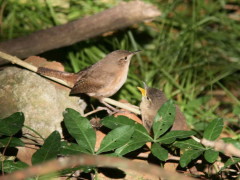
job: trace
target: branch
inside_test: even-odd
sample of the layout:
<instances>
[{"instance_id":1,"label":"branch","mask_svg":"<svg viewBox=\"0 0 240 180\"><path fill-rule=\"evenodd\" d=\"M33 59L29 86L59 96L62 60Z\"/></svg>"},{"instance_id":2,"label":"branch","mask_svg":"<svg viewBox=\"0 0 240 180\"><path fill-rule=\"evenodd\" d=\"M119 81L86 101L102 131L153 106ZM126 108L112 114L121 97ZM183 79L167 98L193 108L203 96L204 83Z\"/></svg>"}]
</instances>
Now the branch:
<instances>
[{"instance_id":1,"label":"branch","mask_svg":"<svg viewBox=\"0 0 240 180\"><path fill-rule=\"evenodd\" d=\"M240 150L237 148L232 144L226 143L222 140L215 141L211 141L206 139L202 139L201 142L204 146L211 147L215 149L216 151L220 151L225 152L223 153L229 156L233 156L240 157Z\"/></svg>"},{"instance_id":2,"label":"branch","mask_svg":"<svg viewBox=\"0 0 240 180\"><path fill-rule=\"evenodd\" d=\"M201 143L201 140L194 136L191 136L192 139L199 143Z\"/></svg>"},{"instance_id":3,"label":"branch","mask_svg":"<svg viewBox=\"0 0 240 180\"><path fill-rule=\"evenodd\" d=\"M104 33L124 28L129 26L133 24L141 22L145 20L149 20L160 15L160 11L154 6L150 4L147 4L141 1L133 1L121 3L117 6L91 16L67 23L67 24L57 26L47 29L35 32L27 36L22 37L3 42L0 43L0 50L16 56L20 58L25 58L30 56L35 55L54 49L74 44L74 43L98 36ZM7 64L0 59L0 64Z\"/></svg>"},{"instance_id":4,"label":"branch","mask_svg":"<svg viewBox=\"0 0 240 180\"><path fill-rule=\"evenodd\" d=\"M13 64L17 64L18 65L34 72L38 72L37 71L38 68L26 62L25 62L18 58L5 53L0 51L0 58L2 58L9 61ZM122 103L109 98L105 98L102 100L112 105L116 106L120 108L126 109L134 113L139 114L140 114L140 112L139 108L135 107L134 107L131 105ZM52 80L69 88L71 88L73 87L66 82L60 79L52 77L42 75L45 77Z\"/></svg>"},{"instance_id":5,"label":"branch","mask_svg":"<svg viewBox=\"0 0 240 180\"><path fill-rule=\"evenodd\" d=\"M35 72L37 72L38 67L37 69L37 67L30 64L14 56L12 56L6 53L0 51L0 58L2 58L9 61L13 64L16 64L29 70ZM53 77L45 76L43 77L47 77L47 78L59 83L65 86L69 87L69 85L64 81Z\"/></svg>"},{"instance_id":6,"label":"branch","mask_svg":"<svg viewBox=\"0 0 240 180\"><path fill-rule=\"evenodd\" d=\"M240 149L236 148L233 144L227 143L226 144L223 140L211 141L204 138L202 139L201 140L194 136L192 136L190 137L196 141L196 142L200 143L205 146L207 147L211 147L215 149L217 151L221 151L225 153L225 154L229 156L233 156L240 157Z\"/></svg>"},{"instance_id":7,"label":"branch","mask_svg":"<svg viewBox=\"0 0 240 180\"><path fill-rule=\"evenodd\" d=\"M136 114L140 115L141 113L138 107L130 105L130 104L121 103L121 102L113 100L113 99L108 98L104 98L103 101L107 102L107 103L118 107L124 109L126 109Z\"/></svg>"},{"instance_id":8,"label":"branch","mask_svg":"<svg viewBox=\"0 0 240 180\"><path fill-rule=\"evenodd\" d=\"M193 178L189 177L173 172L169 172L155 165L148 164L141 162L136 162L126 159L120 158L101 155L78 155L76 156L72 156L54 160L48 162L33 166L21 171L18 171L8 175L0 177L0 180L6 180L10 179L13 180L26 179L38 175L38 176L57 171L62 170L68 168L73 168L79 166L87 166L102 167L117 168L136 171L142 174L147 174L171 180L180 179L193 180Z\"/></svg>"}]
</instances>

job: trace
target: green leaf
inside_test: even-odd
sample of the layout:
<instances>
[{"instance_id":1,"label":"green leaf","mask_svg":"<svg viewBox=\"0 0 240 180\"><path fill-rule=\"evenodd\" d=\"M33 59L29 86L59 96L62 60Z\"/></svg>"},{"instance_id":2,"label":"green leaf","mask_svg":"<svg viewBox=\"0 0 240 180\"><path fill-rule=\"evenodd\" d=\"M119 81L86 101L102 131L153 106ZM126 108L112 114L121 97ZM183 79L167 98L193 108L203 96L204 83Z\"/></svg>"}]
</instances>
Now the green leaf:
<instances>
[{"instance_id":1,"label":"green leaf","mask_svg":"<svg viewBox=\"0 0 240 180\"><path fill-rule=\"evenodd\" d=\"M181 139L186 138L195 134L195 132L191 131L175 130L177 131L171 131L166 134L155 141L157 142L165 144L169 144L173 143L176 139Z\"/></svg>"},{"instance_id":2,"label":"green leaf","mask_svg":"<svg viewBox=\"0 0 240 180\"><path fill-rule=\"evenodd\" d=\"M60 151L60 147L61 143L60 142L61 138L59 132L57 131L52 132L49 136L45 141L42 147L33 154L32 159L32 164L36 164L41 163L48 160L55 158L56 158Z\"/></svg>"},{"instance_id":3,"label":"green leaf","mask_svg":"<svg viewBox=\"0 0 240 180\"><path fill-rule=\"evenodd\" d=\"M192 139L188 139L186 140L180 140L176 141L173 145L176 147L180 148L181 149L192 149L201 150L205 150L205 147L201 144Z\"/></svg>"},{"instance_id":4,"label":"green leaf","mask_svg":"<svg viewBox=\"0 0 240 180\"><path fill-rule=\"evenodd\" d=\"M144 141L145 142L141 141L137 141L133 139L130 140L130 141L121 147L117 149L116 149L115 153L119 156L122 156L126 154L142 147L146 142Z\"/></svg>"},{"instance_id":5,"label":"green leaf","mask_svg":"<svg viewBox=\"0 0 240 180\"><path fill-rule=\"evenodd\" d=\"M176 109L174 104L172 100L170 100L168 101L162 105L160 109L159 109L157 114L155 118L154 119L153 128L154 138L155 140L161 135L165 133L172 125L175 119L175 117Z\"/></svg>"},{"instance_id":6,"label":"green leaf","mask_svg":"<svg viewBox=\"0 0 240 180\"><path fill-rule=\"evenodd\" d=\"M165 148L161 147L162 146L158 143L153 143L151 149L152 154L160 160L162 161L166 161L168 158L168 152Z\"/></svg>"},{"instance_id":7,"label":"green leaf","mask_svg":"<svg viewBox=\"0 0 240 180\"><path fill-rule=\"evenodd\" d=\"M215 151L211 149L207 150L204 152L204 158L210 163L211 163L215 162L219 155L219 152Z\"/></svg>"},{"instance_id":8,"label":"green leaf","mask_svg":"<svg viewBox=\"0 0 240 180\"><path fill-rule=\"evenodd\" d=\"M134 121L124 116L112 117L114 116L107 116L109 117L105 117L101 122L103 125L111 129L114 129L118 127L126 125L135 126L135 130L133 136L134 138L135 136L137 140L148 141L153 141L152 137L151 137L147 131L141 124L137 123Z\"/></svg>"},{"instance_id":9,"label":"green leaf","mask_svg":"<svg viewBox=\"0 0 240 180\"><path fill-rule=\"evenodd\" d=\"M143 125L137 123L136 125L135 123L134 129L135 127L134 135L133 133L133 138L137 141L141 141L146 142L151 141L152 143L153 139L152 138L147 131Z\"/></svg>"},{"instance_id":10,"label":"green leaf","mask_svg":"<svg viewBox=\"0 0 240 180\"><path fill-rule=\"evenodd\" d=\"M3 171L7 173L11 173L15 171L24 169L28 167L29 167L26 163L19 161L15 162L13 161L7 160L3 162Z\"/></svg>"},{"instance_id":11,"label":"green leaf","mask_svg":"<svg viewBox=\"0 0 240 180\"><path fill-rule=\"evenodd\" d=\"M63 155L70 155L84 153L90 153L87 151L78 144L66 142L67 141L62 141L61 143L60 154Z\"/></svg>"},{"instance_id":12,"label":"green leaf","mask_svg":"<svg viewBox=\"0 0 240 180\"><path fill-rule=\"evenodd\" d=\"M153 141L153 139L149 135L147 131L142 125L137 123L137 124L134 125L134 132L132 136L132 137L128 143L117 149L116 149L115 153L119 156L122 156L128 153L137 149L141 148L146 142Z\"/></svg>"},{"instance_id":13,"label":"green leaf","mask_svg":"<svg viewBox=\"0 0 240 180\"><path fill-rule=\"evenodd\" d=\"M208 125L208 126L204 132L203 137L208 140L213 141L217 139L221 133L223 128L223 120L222 118L218 118L214 120Z\"/></svg>"},{"instance_id":14,"label":"green leaf","mask_svg":"<svg viewBox=\"0 0 240 180\"><path fill-rule=\"evenodd\" d=\"M86 149L89 153L94 154L94 150L96 141L96 133L94 129L92 127L88 119L84 117L83 117L76 111L72 109L66 109L66 113L64 113L64 122L67 129L71 136L74 137L77 142L82 148Z\"/></svg>"},{"instance_id":15,"label":"green leaf","mask_svg":"<svg viewBox=\"0 0 240 180\"><path fill-rule=\"evenodd\" d=\"M221 171L235 164L240 162L240 158L232 157L233 158L229 158L224 165L220 170Z\"/></svg>"},{"instance_id":16,"label":"green leaf","mask_svg":"<svg viewBox=\"0 0 240 180\"><path fill-rule=\"evenodd\" d=\"M183 155L181 155L180 160L180 165L181 167L185 167L193 160L197 158L201 155L203 151L199 150L187 150L189 151L185 151Z\"/></svg>"},{"instance_id":17,"label":"green leaf","mask_svg":"<svg viewBox=\"0 0 240 180\"><path fill-rule=\"evenodd\" d=\"M126 144L130 139L134 131L134 127L128 126L130 125L126 125L117 128L113 130L106 135L102 141L99 149L97 153L97 154L101 154L99 153L110 151L120 147Z\"/></svg>"},{"instance_id":18,"label":"green leaf","mask_svg":"<svg viewBox=\"0 0 240 180\"><path fill-rule=\"evenodd\" d=\"M132 120L125 116L120 116L116 117L110 116L108 116L106 117L101 120L101 124L102 124L107 127L111 129L114 129L121 126L125 125L129 125L133 126L135 123L136 122Z\"/></svg>"},{"instance_id":19,"label":"green leaf","mask_svg":"<svg viewBox=\"0 0 240 180\"><path fill-rule=\"evenodd\" d=\"M236 140L231 138L225 137L227 138L222 138L222 140L226 143L228 143L233 144L236 148L240 149L240 141L238 140Z\"/></svg>"},{"instance_id":20,"label":"green leaf","mask_svg":"<svg viewBox=\"0 0 240 180\"><path fill-rule=\"evenodd\" d=\"M5 137L7 138L0 139L0 147L6 147L8 144L8 147L15 147L20 146L18 147L26 145L18 138L14 137Z\"/></svg>"},{"instance_id":21,"label":"green leaf","mask_svg":"<svg viewBox=\"0 0 240 180\"><path fill-rule=\"evenodd\" d=\"M2 135L11 136L15 134L22 129L22 128L24 121L24 114L21 112L17 112L8 117L3 119L0 119L0 135Z\"/></svg>"}]
</instances>

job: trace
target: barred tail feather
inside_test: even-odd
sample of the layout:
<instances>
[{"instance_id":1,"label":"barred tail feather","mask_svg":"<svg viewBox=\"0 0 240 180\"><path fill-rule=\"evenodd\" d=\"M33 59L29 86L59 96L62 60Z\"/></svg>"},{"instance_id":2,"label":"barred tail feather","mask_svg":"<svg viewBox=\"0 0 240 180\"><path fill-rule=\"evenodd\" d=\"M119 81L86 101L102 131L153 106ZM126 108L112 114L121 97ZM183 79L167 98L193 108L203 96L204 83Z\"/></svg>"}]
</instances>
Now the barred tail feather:
<instances>
[{"instance_id":1,"label":"barred tail feather","mask_svg":"<svg viewBox=\"0 0 240 180\"><path fill-rule=\"evenodd\" d=\"M75 84L77 80L77 76L78 78L77 74L66 72L55 70L43 67L39 67L37 71L37 73L43 75L53 77L64 80L65 81Z\"/></svg>"}]
</instances>

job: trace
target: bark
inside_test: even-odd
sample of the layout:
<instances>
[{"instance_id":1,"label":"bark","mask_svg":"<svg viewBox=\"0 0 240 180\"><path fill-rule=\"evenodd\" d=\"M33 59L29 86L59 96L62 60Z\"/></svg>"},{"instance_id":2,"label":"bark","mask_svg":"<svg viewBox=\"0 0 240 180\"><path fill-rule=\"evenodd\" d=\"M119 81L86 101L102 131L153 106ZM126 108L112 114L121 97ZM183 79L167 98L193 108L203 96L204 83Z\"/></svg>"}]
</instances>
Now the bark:
<instances>
[{"instance_id":1,"label":"bark","mask_svg":"<svg viewBox=\"0 0 240 180\"><path fill-rule=\"evenodd\" d=\"M121 3L117 6L91 16L67 23L67 24L57 26L47 29L38 31L31 34L27 36L21 37L0 43L0 51L2 51L11 54L20 58L24 58L28 57L32 55L36 55L50 50L62 47L71 45L77 42L89 39L100 35L103 33L127 27L131 25L145 20L149 20L161 14L157 8L152 5L139 1L133 1L125 3ZM0 58L0 65L8 62Z\"/></svg>"},{"instance_id":2,"label":"bark","mask_svg":"<svg viewBox=\"0 0 240 180\"><path fill-rule=\"evenodd\" d=\"M4 176L0 176L0 180L9 180L9 179L13 180L26 179L37 175L41 175L61 170L63 169L76 167L81 166L103 167L116 168L127 170L132 170L144 174L149 174L158 177L158 179L165 179L172 180L181 179L188 180L192 180L195 178L190 177L174 172L167 171L163 169L158 166L151 164L146 164L142 162L136 162L129 160L125 158L105 156L103 155L86 155L82 154L80 155L72 156L61 158L62 159L53 160L37 165L32 166L23 170L17 171L11 174Z\"/></svg>"}]
</instances>

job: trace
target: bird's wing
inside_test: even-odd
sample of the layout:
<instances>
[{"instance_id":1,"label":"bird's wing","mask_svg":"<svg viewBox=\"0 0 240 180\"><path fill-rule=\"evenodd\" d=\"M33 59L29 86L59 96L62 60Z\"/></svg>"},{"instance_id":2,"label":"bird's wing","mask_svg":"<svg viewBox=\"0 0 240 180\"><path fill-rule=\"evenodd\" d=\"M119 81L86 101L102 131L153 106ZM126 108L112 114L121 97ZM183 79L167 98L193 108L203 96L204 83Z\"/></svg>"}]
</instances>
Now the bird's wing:
<instances>
[{"instance_id":1,"label":"bird's wing","mask_svg":"<svg viewBox=\"0 0 240 180\"><path fill-rule=\"evenodd\" d=\"M95 92L99 89L103 87L107 83L103 80L106 80L105 75L107 74L98 72L98 68L94 69L90 68L85 71L82 71L79 75L80 78L79 79L72 89L70 93L70 94L74 95L73 94L87 93L91 93Z\"/></svg>"},{"instance_id":2,"label":"bird's wing","mask_svg":"<svg viewBox=\"0 0 240 180\"><path fill-rule=\"evenodd\" d=\"M93 79L88 77L86 78L82 78L75 84L70 93L71 95L83 93L91 93L96 91L102 87L103 87L104 84L100 82L96 81L96 79Z\"/></svg>"}]
</instances>

